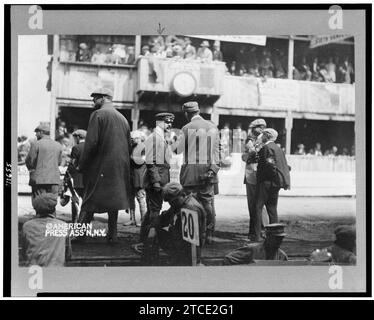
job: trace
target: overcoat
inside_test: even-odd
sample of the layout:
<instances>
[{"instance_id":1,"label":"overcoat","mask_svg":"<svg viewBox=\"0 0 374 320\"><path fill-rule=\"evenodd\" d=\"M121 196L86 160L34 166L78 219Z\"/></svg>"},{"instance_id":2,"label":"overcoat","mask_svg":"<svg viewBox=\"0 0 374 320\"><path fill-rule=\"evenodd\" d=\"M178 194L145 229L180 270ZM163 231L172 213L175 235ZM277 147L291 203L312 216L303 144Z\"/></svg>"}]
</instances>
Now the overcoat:
<instances>
[{"instance_id":1,"label":"overcoat","mask_svg":"<svg viewBox=\"0 0 374 320\"><path fill-rule=\"evenodd\" d=\"M127 209L130 207L130 197L131 191L130 176L131 172L130 167L130 155L131 149L130 130L129 125L125 117L118 111L114 107L112 103L105 103L100 109L93 112L90 118L85 141L84 149L79 161L79 168L83 174L83 178L85 189L82 206L82 210L89 212L101 213L106 212Z\"/></svg>"}]
</instances>

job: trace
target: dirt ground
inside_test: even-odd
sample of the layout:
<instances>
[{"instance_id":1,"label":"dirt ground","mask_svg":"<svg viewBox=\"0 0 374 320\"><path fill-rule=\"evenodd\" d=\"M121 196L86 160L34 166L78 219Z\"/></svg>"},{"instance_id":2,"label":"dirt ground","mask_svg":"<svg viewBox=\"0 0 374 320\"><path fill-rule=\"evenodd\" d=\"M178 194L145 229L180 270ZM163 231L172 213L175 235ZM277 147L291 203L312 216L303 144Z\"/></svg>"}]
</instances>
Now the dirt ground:
<instances>
[{"instance_id":1,"label":"dirt ground","mask_svg":"<svg viewBox=\"0 0 374 320\"><path fill-rule=\"evenodd\" d=\"M278 206L280 222L285 223L287 235L284 240L281 248L289 255L290 259L305 259L313 249L320 248L330 245L334 239L334 229L340 224L355 224L356 219L355 204L355 198L347 198L281 197ZM203 262L208 265L218 265L229 251L245 244L247 239L249 219L245 197L225 196L217 196L216 201L216 207L217 215L215 236L211 245L207 245L202 254ZM114 245L107 244L104 238L90 238L86 242L73 245L73 256L69 266L86 265L139 265L140 256L132 249L132 245L139 241L139 227L122 225L129 220L129 215L121 211L119 215L118 226L118 232L119 242ZM34 214L29 202L29 196L19 196L19 228L22 227L23 222L31 218ZM93 224L94 229L99 228L106 228L107 222L107 214L96 214ZM57 217L68 222L71 218L69 204L65 207L57 207ZM160 263L167 264L167 258ZM169 206L165 204L165 209Z\"/></svg>"}]
</instances>

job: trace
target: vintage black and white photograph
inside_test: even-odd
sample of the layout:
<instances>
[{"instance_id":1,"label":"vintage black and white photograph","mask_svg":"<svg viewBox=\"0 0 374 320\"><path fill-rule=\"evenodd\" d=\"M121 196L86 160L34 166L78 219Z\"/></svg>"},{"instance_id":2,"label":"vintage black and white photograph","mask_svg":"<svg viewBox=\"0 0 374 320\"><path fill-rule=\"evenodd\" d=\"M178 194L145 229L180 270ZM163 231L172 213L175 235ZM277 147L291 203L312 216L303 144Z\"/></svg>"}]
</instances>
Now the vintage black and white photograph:
<instances>
[{"instance_id":1,"label":"vintage black and white photograph","mask_svg":"<svg viewBox=\"0 0 374 320\"><path fill-rule=\"evenodd\" d=\"M360 261L366 261L365 247L357 248L356 239L365 237L365 212L357 210L358 190L365 191L362 180L359 187L357 153L365 154L357 139L364 133L358 129L357 113L363 126L366 105L361 101L357 106L358 86L362 86L364 60L357 60L358 45L357 34L353 29L339 28L341 9L326 10L326 31L308 33L299 28L249 28L241 30L219 27L216 32L209 28L196 32L196 28L177 28L157 12L148 11L152 19L144 30L101 28L87 19L88 27L64 30L39 28L50 12L41 6L28 9L29 25L39 32L18 33L13 39L17 45L12 64L16 63L16 102L11 104L17 115L13 125L17 130L16 196L12 212L15 225L17 250L12 258L20 273L38 265L47 274L54 270L104 270L108 278L113 270L156 274L164 269L178 274L183 270L206 277L210 272L234 274L239 270L244 282L260 270L293 278L290 269L323 271L326 285L321 290L343 289L343 281L330 279L344 268L356 268ZM351 283L345 289L354 291L362 287ZM156 279L151 290L163 291ZM117 21L123 11L114 11L113 21ZM207 291L212 293L214 284L209 282ZM109 18L110 9L99 13ZM147 285L153 285L148 274ZM329 32L329 25L338 27ZM281 290L287 290L283 280ZM306 285L299 290L309 291Z\"/></svg>"}]
</instances>

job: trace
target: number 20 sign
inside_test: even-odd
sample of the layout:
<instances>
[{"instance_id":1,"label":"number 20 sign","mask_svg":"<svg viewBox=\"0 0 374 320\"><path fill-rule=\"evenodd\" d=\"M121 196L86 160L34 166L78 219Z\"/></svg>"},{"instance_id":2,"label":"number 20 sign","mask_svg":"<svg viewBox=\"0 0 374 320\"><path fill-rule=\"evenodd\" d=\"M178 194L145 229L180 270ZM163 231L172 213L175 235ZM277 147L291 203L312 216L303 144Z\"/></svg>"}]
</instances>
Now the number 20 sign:
<instances>
[{"instance_id":1,"label":"number 20 sign","mask_svg":"<svg viewBox=\"0 0 374 320\"><path fill-rule=\"evenodd\" d=\"M187 209L182 208L181 212L182 228L182 235L184 240L193 244L197 246L199 246L199 229L198 216L197 212Z\"/></svg>"}]
</instances>

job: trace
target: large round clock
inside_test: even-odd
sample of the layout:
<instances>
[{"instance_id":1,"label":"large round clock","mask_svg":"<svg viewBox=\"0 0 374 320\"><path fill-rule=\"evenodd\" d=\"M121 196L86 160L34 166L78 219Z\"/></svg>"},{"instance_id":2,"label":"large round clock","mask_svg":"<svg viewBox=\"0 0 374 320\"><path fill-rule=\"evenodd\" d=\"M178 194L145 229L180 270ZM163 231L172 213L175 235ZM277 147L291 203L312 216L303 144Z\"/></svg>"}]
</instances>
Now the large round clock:
<instances>
[{"instance_id":1,"label":"large round clock","mask_svg":"<svg viewBox=\"0 0 374 320\"><path fill-rule=\"evenodd\" d=\"M183 96L188 96L192 94L193 94L196 89L197 83L195 78L192 73L184 71L180 72L175 75L172 81L172 86L174 90L178 95Z\"/></svg>"}]
</instances>

